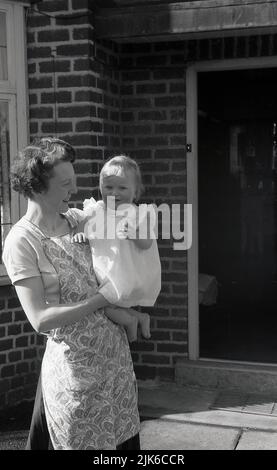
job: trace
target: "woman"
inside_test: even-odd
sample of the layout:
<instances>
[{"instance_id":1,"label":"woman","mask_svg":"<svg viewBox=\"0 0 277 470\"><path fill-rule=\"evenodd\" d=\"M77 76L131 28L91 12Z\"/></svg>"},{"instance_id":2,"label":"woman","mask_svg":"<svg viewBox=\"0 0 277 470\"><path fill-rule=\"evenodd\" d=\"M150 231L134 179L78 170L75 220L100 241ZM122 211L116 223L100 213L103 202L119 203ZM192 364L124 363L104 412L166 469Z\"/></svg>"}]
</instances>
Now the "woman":
<instances>
[{"instance_id":1,"label":"woman","mask_svg":"<svg viewBox=\"0 0 277 470\"><path fill-rule=\"evenodd\" d=\"M47 424L53 448L57 450L109 450L125 448L139 448L139 418L137 406L136 382L128 343L125 331L106 317L103 307L112 309L102 295L98 293L88 245L72 243L71 239L77 222L71 210L67 215L69 198L76 190L75 176L73 166L75 155L74 149L64 141L53 138L43 138L22 150L13 168L11 179L13 188L28 198L27 212L14 226L6 238L3 259L24 311L35 330L48 336L41 369L41 385ZM42 413L39 385L37 393L32 426L34 430Z\"/></svg>"}]
</instances>

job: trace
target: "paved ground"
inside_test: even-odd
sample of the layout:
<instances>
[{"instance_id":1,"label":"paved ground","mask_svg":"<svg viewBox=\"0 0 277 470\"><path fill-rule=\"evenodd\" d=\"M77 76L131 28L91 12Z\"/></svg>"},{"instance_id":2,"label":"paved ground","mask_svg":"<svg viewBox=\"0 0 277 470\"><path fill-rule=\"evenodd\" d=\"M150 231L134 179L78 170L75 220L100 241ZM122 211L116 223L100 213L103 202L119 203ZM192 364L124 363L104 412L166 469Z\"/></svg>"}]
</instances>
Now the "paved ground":
<instances>
[{"instance_id":1,"label":"paved ground","mask_svg":"<svg viewBox=\"0 0 277 470\"><path fill-rule=\"evenodd\" d=\"M268 395L248 394L231 391L208 390L184 387L178 387L174 384L144 383L139 384L140 410L142 418L141 433L141 441L142 449L149 450L277 450L277 397ZM0 450L17 450L24 449L29 425L32 403L22 405L2 418L0 422Z\"/></svg>"}]
</instances>

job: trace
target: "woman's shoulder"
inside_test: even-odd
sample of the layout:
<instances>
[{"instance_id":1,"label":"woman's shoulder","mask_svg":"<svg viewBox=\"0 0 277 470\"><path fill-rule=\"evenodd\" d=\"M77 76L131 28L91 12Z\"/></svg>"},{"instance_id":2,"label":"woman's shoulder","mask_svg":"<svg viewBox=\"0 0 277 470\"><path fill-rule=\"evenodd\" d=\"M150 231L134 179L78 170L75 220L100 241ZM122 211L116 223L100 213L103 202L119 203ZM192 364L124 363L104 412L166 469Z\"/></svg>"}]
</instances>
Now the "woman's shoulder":
<instances>
[{"instance_id":1,"label":"woman's shoulder","mask_svg":"<svg viewBox=\"0 0 277 470\"><path fill-rule=\"evenodd\" d=\"M32 227L28 221L25 217L23 217L20 219L13 225L5 239L5 244L10 244L19 242L26 239L26 240L31 236L32 236L35 229L35 227Z\"/></svg>"},{"instance_id":2,"label":"woman's shoulder","mask_svg":"<svg viewBox=\"0 0 277 470\"><path fill-rule=\"evenodd\" d=\"M2 258L5 264L10 260L17 260L26 259L30 260L34 258L36 253L40 248L40 241L38 237L32 227L28 225L27 221L23 217L12 227L5 239Z\"/></svg>"}]
</instances>

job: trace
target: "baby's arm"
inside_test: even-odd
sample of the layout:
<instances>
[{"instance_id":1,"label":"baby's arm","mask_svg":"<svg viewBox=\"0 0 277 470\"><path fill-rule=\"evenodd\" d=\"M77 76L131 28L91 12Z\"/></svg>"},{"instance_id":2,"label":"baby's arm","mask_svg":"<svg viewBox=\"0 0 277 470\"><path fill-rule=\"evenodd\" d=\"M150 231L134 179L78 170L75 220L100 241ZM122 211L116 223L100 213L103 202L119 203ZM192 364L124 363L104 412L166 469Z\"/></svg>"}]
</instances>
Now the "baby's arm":
<instances>
[{"instance_id":1,"label":"baby's arm","mask_svg":"<svg viewBox=\"0 0 277 470\"><path fill-rule=\"evenodd\" d=\"M151 220L150 215L147 211L146 220L142 223L146 223L146 230L143 231L143 238L140 237L140 226L138 225L139 226L135 229L131 230L127 228L128 233L127 238L133 241L137 247L143 250L150 248L153 242L153 240L151 237Z\"/></svg>"}]
</instances>

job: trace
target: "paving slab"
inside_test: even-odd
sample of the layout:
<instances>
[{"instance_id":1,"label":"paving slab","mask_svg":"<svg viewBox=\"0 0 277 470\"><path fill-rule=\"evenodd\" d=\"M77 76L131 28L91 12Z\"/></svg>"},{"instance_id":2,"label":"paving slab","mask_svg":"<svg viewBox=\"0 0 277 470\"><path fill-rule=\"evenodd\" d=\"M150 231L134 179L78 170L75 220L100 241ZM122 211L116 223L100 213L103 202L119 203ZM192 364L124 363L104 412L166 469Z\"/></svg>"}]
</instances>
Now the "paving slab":
<instances>
[{"instance_id":1,"label":"paving slab","mask_svg":"<svg viewBox=\"0 0 277 470\"><path fill-rule=\"evenodd\" d=\"M157 419L158 420L149 420L142 422L140 437L142 450L231 450L235 449L237 443L240 435L240 430L235 428L234 429L204 425L200 425L189 423L180 423Z\"/></svg>"},{"instance_id":2,"label":"paving slab","mask_svg":"<svg viewBox=\"0 0 277 470\"><path fill-rule=\"evenodd\" d=\"M182 421L186 423L207 424L219 426L247 428L264 430L277 431L277 414L272 412L275 402L271 395L253 395L241 393L233 393L228 391L200 389L187 387L183 388L174 384L165 385L161 384L155 387L146 387L140 384L139 391L139 407L141 416L145 418L157 418L176 421Z\"/></svg>"},{"instance_id":3,"label":"paving slab","mask_svg":"<svg viewBox=\"0 0 277 470\"><path fill-rule=\"evenodd\" d=\"M237 450L277 450L277 432L256 431L248 430L243 432L239 441L237 448Z\"/></svg>"}]
</instances>

